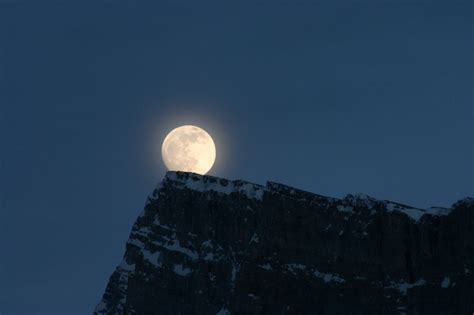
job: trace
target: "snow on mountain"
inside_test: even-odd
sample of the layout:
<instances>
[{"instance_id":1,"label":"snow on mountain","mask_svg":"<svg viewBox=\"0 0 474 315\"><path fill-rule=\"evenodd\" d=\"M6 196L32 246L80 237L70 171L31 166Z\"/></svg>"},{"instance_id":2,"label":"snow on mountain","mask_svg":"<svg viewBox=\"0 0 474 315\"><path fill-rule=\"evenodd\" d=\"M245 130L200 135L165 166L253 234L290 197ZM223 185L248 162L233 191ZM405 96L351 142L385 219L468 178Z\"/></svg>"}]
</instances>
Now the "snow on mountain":
<instances>
[{"instance_id":1,"label":"snow on mountain","mask_svg":"<svg viewBox=\"0 0 474 315\"><path fill-rule=\"evenodd\" d=\"M403 313L430 314L467 313L474 309L474 300L467 296L474 290L474 233L474 198L464 198L449 208L419 209L391 201L381 200L362 194L348 195L341 199L314 194L281 184L270 182L263 186L239 180L235 181L183 172L169 172L148 198L145 208L132 228L123 259L112 274L103 297L93 314L327 314L344 313L349 309L356 314L394 314ZM429 303L423 296L430 296Z\"/></svg>"}]
</instances>

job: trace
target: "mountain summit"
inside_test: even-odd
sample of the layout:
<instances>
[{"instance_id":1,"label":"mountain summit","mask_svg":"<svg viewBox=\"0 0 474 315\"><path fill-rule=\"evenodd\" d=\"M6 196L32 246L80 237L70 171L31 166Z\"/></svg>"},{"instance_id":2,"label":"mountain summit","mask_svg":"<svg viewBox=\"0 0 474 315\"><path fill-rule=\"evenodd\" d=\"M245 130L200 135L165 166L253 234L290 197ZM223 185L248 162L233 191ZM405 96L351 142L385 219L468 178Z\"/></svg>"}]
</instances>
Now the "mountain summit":
<instances>
[{"instance_id":1,"label":"mountain summit","mask_svg":"<svg viewBox=\"0 0 474 315\"><path fill-rule=\"evenodd\" d=\"M182 172L168 172L162 182L152 193L132 229L123 259L111 276L102 299L93 314L210 314L214 315L237 314L470 314L474 309L474 198L464 198L449 208L418 209L395 202L374 199L365 195L349 195L341 199L322 196L270 181L265 186Z\"/></svg>"}]
</instances>

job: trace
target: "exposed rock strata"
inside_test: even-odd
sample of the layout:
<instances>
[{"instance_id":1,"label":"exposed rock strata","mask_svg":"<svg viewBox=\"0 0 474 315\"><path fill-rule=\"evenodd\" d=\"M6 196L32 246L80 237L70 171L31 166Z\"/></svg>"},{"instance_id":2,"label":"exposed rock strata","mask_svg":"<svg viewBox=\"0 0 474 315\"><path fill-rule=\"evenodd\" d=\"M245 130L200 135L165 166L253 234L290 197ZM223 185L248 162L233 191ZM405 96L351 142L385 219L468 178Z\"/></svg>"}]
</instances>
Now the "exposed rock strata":
<instances>
[{"instance_id":1,"label":"exposed rock strata","mask_svg":"<svg viewBox=\"0 0 474 315\"><path fill-rule=\"evenodd\" d=\"M342 199L321 196L276 183L268 183L265 187L241 181L233 181L188 173L169 172L149 198L144 210L135 223L126 246L125 257L110 278L106 291L94 314L362 314L471 314L474 310L474 198L465 198L448 209L442 208L419 209L362 195L349 195Z\"/></svg>"}]
</instances>

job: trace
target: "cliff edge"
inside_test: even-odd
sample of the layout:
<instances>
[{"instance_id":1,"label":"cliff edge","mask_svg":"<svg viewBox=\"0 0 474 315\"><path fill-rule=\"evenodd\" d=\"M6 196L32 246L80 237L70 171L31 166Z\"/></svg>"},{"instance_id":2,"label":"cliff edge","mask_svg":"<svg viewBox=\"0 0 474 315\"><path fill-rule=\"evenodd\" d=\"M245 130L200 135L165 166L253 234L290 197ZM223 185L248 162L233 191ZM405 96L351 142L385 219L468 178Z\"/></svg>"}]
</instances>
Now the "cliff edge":
<instances>
[{"instance_id":1,"label":"cliff edge","mask_svg":"<svg viewBox=\"0 0 474 315\"><path fill-rule=\"evenodd\" d=\"M419 209L391 201L378 200L365 195L350 195L340 199L310 193L269 181L266 186L182 172L169 172L150 196L143 211L132 228L123 259L111 276L102 299L93 314L210 314L214 315L237 314L471 314L474 310L474 198L464 198L449 208Z\"/></svg>"}]
</instances>

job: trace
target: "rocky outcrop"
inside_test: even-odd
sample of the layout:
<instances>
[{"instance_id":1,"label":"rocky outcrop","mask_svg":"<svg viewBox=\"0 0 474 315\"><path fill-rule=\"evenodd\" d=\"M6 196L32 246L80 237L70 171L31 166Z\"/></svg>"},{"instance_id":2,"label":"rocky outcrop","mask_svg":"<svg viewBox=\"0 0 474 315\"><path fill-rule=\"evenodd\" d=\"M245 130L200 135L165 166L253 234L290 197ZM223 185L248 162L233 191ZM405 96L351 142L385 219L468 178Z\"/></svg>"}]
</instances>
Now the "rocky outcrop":
<instances>
[{"instance_id":1,"label":"rocky outcrop","mask_svg":"<svg viewBox=\"0 0 474 315\"><path fill-rule=\"evenodd\" d=\"M111 276L103 297L93 314L365 314L471 314L474 310L474 198L466 198L447 208L418 209L394 202L378 200L364 195L349 195L342 199L331 198L306 192L270 181L266 186L180 172L168 172L164 180L154 191L132 229L123 260Z\"/></svg>"}]
</instances>

